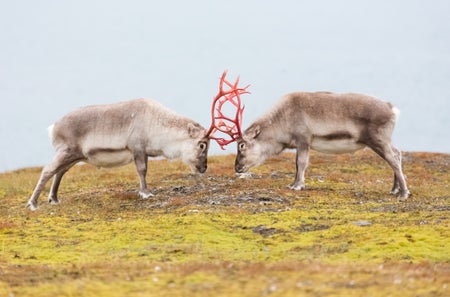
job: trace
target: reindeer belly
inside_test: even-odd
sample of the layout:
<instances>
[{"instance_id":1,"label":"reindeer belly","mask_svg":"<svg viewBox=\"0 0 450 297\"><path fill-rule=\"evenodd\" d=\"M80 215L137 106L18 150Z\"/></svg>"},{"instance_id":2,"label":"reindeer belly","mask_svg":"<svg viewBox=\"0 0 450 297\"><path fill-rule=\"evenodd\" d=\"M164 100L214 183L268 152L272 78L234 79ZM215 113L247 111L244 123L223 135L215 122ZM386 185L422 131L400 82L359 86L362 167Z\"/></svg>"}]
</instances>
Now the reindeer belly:
<instances>
[{"instance_id":1,"label":"reindeer belly","mask_svg":"<svg viewBox=\"0 0 450 297\"><path fill-rule=\"evenodd\" d=\"M89 151L86 155L87 159L86 162L93 165L100 167L115 167L122 166L128 164L133 161L133 154L129 150L125 149L94 149Z\"/></svg>"},{"instance_id":2,"label":"reindeer belly","mask_svg":"<svg viewBox=\"0 0 450 297\"><path fill-rule=\"evenodd\" d=\"M356 151L365 147L365 144L358 143L356 139L349 135L329 135L325 136L317 136L313 137L310 147L314 150L325 153L334 154L351 153Z\"/></svg>"}]
</instances>

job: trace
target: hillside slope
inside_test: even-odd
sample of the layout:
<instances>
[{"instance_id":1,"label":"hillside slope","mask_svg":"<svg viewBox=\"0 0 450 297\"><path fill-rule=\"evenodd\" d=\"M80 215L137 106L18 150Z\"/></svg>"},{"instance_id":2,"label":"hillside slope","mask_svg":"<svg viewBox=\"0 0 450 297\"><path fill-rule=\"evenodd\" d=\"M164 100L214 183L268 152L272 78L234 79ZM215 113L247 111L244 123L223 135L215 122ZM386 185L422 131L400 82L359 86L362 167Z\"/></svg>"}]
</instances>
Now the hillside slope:
<instances>
[{"instance_id":1,"label":"hillside slope","mask_svg":"<svg viewBox=\"0 0 450 297\"><path fill-rule=\"evenodd\" d=\"M285 153L252 170L252 178L236 178L233 171L234 155L210 157L208 173L202 176L190 175L186 166L180 163L161 160L150 161L148 181L156 196L146 200L137 198L138 179L133 166L104 170L85 165L73 168L63 179L60 190L61 204L55 206L47 204L45 195L40 196L40 208L33 213L24 207L39 176L41 168L30 168L0 174L0 296L150 296L213 296L426 296L448 296L450 292L450 176L449 171L450 155L429 153L404 153L404 169L412 196L408 201L400 203L389 192L394 174L382 160L370 151L361 151L352 155L335 155L312 154L306 178L306 191L291 191L286 186L293 181L295 170L294 153Z\"/></svg>"}]
</instances>

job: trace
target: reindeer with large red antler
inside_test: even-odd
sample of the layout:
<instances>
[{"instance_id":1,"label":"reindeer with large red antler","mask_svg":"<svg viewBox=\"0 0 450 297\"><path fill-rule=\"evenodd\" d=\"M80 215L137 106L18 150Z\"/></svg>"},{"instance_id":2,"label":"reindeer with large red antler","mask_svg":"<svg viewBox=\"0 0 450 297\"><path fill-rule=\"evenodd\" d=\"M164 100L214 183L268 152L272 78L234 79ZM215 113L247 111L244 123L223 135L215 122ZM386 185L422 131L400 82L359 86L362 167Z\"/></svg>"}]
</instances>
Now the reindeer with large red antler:
<instances>
[{"instance_id":1,"label":"reindeer with large red antler","mask_svg":"<svg viewBox=\"0 0 450 297\"><path fill-rule=\"evenodd\" d=\"M224 71L220 80L219 91L213 100L212 109L211 108L212 123L207 133L207 137L216 141L222 149L227 145L242 137L241 127L242 123L242 116L244 108L241 104L241 100L240 95L250 93L247 91L248 85L243 88L238 88L239 80L239 76L234 83L232 83L225 79L228 71ZM236 112L234 118L229 117L224 114L223 108L227 102L236 108ZM220 132L229 135L230 139L214 136L215 132ZM224 84L230 88L228 90L224 90Z\"/></svg>"},{"instance_id":2,"label":"reindeer with large red antler","mask_svg":"<svg viewBox=\"0 0 450 297\"><path fill-rule=\"evenodd\" d=\"M247 93L246 88L237 88L239 78L233 85L225 79L226 71L221 77L219 94L214 98L212 110L213 112L211 129L207 130L197 123L166 108L155 101L146 99L139 99L118 103L83 107L69 113L50 127L49 134L55 149L54 160L43 169L39 180L28 202L27 206L32 210L38 209L38 199L48 181L53 178L48 200L52 204L59 204L58 189L63 176L72 166L81 161L100 167L115 167L134 162L140 179L139 196L145 199L154 195L147 187L146 177L148 158L161 156L171 159L179 158L191 167L194 172L203 173L207 170L207 155L210 139L216 140L222 148L241 136L241 129L242 109L240 102L240 94ZM238 109L234 119L226 117L222 111L225 102L230 102ZM231 135L231 140L227 140L213 136L216 130ZM231 88L224 91L224 84Z\"/></svg>"}]
</instances>

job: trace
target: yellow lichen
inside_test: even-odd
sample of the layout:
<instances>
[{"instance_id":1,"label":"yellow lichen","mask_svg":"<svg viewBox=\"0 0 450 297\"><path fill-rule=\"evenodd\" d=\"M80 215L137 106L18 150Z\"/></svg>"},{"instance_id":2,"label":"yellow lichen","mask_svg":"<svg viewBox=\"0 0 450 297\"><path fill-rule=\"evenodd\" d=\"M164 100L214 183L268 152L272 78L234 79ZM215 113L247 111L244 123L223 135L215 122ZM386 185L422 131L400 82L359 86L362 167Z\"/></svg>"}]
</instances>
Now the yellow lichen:
<instances>
[{"instance_id":1,"label":"yellow lichen","mask_svg":"<svg viewBox=\"0 0 450 297\"><path fill-rule=\"evenodd\" d=\"M40 208L34 213L24 207L41 171L38 167L0 174L0 296L114 296L137 295L178 296L271 296L328 295L362 296L448 295L450 282L450 257L448 251L450 245L449 154L405 153L404 168L413 196L402 204L389 194L393 173L382 160L366 150L353 155L332 156L313 153L308 171L306 191L291 191L286 186L293 181L295 170L295 154L285 153L252 170L253 179L236 179L233 170L234 155L210 157L208 173L201 177L190 175L184 164L162 160L149 161L148 181L156 196L148 200L137 199L138 178L132 165L112 170L99 170L87 165L74 167L65 177L60 188L61 205L48 205L44 193L40 199Z\"/></svg>"}]
</instances>

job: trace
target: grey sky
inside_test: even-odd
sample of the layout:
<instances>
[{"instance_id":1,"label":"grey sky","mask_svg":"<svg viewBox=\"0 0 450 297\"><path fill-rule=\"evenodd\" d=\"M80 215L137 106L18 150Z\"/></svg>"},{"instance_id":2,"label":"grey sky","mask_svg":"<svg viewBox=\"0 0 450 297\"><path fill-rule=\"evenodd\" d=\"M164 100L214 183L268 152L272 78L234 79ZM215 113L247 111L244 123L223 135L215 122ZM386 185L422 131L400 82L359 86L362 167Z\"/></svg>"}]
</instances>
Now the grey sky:
<instances>
[{"instance_id":1,"label":"grey sky","mask_svg":"<svg viewBox=\"0 0 450 297\"><path fill-rule=\"evenodd\" d=\"M45 128L70 110L83 105L114 102L141 97L152 98L208 127L211 99L216 94L219 79L223 69L229 69L230 77L240 75L243 83L250 83L252 95L243 98L245 104L244 127L266 110L283 94L299 90L313 91L320 90L367 93L391 101L401 109L402 113L395 135L395 142L404 150L425 150L450 152L449 128L450 86L450 1L443 0L427 1L414 0L382 1L333 0L307 1L109 1L103 0L85 1L30 1L0 1L0 98L2 105L0 109L0 171L26 166L46 164L53 153ZM230 145L225 153L235 153L235 145ZM220 153L218 146L214 144L211 153Z\"/></svg>"}]
</instances>

